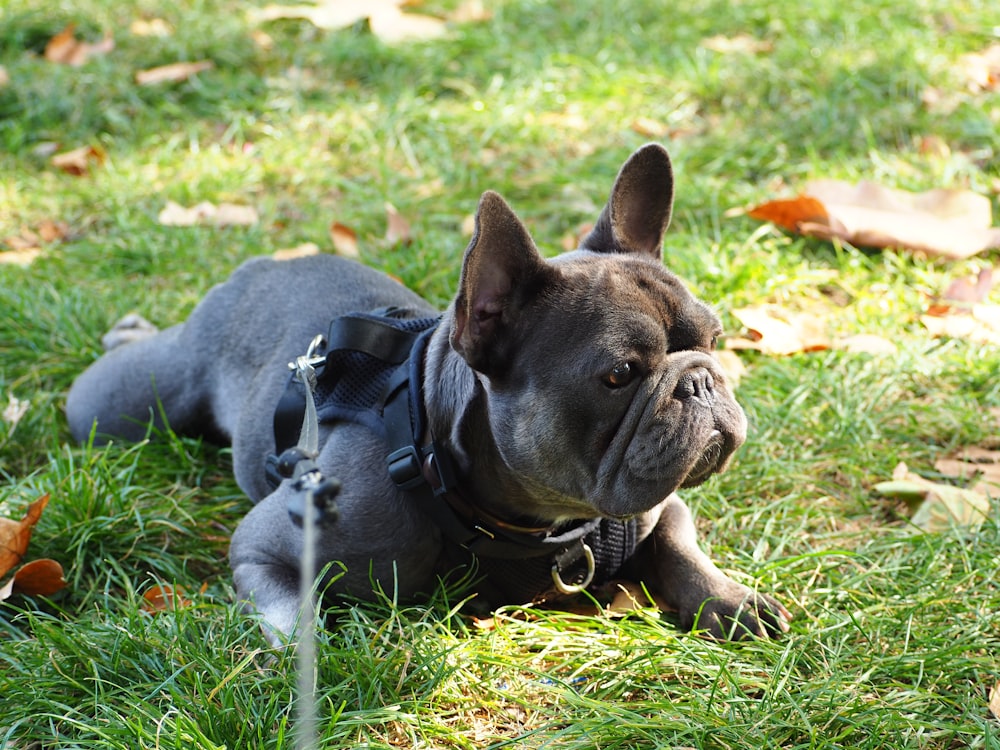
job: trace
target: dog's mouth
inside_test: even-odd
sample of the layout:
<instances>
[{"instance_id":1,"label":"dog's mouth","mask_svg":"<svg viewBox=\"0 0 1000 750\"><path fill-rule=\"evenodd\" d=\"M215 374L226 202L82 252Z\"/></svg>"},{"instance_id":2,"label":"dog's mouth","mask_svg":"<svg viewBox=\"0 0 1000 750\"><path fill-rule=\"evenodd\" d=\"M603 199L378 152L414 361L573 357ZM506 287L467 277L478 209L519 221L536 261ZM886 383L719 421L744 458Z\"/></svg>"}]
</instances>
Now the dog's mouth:
<instances>
[{"instance_id":1,"label":"dog's mouth","mask_svg":"<svg viewBox=\"0 0 1000 750\"><path fill-rule=\"evenodd\" d=\"M709 435L705 446L693 467L688 473L681 485L683 487L690 487L698 485L704 482L713 474L718 472L723 466L728 455L726 438L721 431L715 429Z\"/></svg>"}]
</instances>

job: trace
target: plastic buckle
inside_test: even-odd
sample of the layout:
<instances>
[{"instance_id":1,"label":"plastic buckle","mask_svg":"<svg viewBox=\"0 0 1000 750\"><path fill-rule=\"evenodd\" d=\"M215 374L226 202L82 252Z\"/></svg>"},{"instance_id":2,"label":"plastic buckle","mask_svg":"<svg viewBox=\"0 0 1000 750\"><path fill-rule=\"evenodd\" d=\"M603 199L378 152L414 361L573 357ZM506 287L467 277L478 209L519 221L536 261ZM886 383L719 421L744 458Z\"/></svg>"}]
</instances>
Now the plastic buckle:
<instances>
[{"instance_id":1,"label":"plastic buckle","mask_svg":"<svg viewBox=\"0 0 1000 750\"><path fill-rule=\"evenodd\" d=\"M411 445L399 449L389 454L386 459L389 476L399 489L410 490L425 482L422 470L422 464L421 459L415 447Z\"/></svg>"}]
</instances>

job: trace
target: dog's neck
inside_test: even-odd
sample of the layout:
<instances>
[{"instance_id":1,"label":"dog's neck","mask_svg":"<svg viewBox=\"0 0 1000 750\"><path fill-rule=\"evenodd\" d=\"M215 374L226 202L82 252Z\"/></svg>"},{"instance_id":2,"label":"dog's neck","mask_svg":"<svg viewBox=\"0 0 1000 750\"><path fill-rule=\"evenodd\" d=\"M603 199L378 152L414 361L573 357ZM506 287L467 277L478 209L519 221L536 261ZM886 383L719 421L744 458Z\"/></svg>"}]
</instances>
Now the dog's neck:
<instances>
[{"instance_id":1,"label":"dog's neck","mask_svg":"<svg viewBox=\"0 0 1000 750\"><path fill-rule=\"evenodd\" d=\"M562 505L549 489L537 486L525 477L520 477L507 466L494 441L489 427L485 391L476 374L452 348L449 339L452 317L450 308L444 315L428 346L424 364L424 395L429 428L434 438L447 444L461 479L463 493L470 502L480 507L492 516L513 525L536 526L555 526L569 519L562 514L546 512L544 508Z\"/></svg>"}]
</instances>

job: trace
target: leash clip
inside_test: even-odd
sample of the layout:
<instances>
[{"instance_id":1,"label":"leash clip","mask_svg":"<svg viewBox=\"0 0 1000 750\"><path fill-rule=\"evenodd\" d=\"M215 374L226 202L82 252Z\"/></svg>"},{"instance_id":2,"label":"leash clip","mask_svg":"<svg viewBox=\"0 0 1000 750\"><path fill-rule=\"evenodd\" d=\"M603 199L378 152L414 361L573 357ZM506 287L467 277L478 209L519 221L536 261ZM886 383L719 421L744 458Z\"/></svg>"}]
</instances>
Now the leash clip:
<instances>
[{"instance_id":1,"label":"leash clip","mask_svg":"<svg viewBox=\"0 0 1000 750\"><path fill-rule=\"evenodd\" d=\"M288 368L295 373L299 380L305 384L307 378L311 386L315 388L315 381L316 377L315 370L316 366L326 361L326 355L317 355L316 353L321 347L325 346L326 340L323 334L317 334L310 343L305 354L298 357L292 362L288 362Z\"/></svg>"},{"instance_id":2,"label":"leash clip","mask_svg":"<svg viewBox=\"0 0 1000 750\"><path fill-rule=\"evenodd\" d=\"M559 558L554 562L551 569L551 576L556 589L561 593L568 595L580 593L593 581L595 574L595 558L592 550L586 543L581 542L581 550L587 565L587 570L583 581L578 584L568 584L562 579L559 568Z\"/></svg>"}]
</instances>

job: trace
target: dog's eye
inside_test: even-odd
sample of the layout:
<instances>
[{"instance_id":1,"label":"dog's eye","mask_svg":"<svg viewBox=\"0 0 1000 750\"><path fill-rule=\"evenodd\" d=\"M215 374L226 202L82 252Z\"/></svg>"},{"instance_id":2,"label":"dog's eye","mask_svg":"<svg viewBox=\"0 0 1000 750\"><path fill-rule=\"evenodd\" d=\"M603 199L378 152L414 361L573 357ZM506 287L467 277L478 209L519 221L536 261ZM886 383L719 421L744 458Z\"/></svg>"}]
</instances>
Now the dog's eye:
<instances>
[{"instance_id":1,"label":"dog's eye","mask_svg":"<svg viewBox=\"0 0 1000 750\"><path fill-rule=\"evenodd\" d=\"M622 362L615 365L613 369L604 376L603 381L605 385L611 388L622 388L632 382L638 373L637 367L628 362Z\"/></svg>"}]
</instances>

